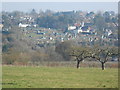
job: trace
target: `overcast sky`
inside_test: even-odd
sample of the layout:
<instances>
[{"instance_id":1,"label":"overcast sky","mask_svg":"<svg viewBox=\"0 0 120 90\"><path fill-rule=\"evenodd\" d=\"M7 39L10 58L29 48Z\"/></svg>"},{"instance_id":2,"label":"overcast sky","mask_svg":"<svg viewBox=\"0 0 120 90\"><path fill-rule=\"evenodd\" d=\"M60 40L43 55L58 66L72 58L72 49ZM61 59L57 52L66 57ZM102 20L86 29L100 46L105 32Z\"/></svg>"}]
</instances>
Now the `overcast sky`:
<instances>
[{"instance_id":1,"label":"overcast sky","mask_svg":"<svg viewBox=\"0 0 120 90\"><path fill-rule=\"evenodd\" d=\"M2 2L2 10L7 11L13 11L17 10L25 12L28 12L32 10L33 8L37 11L41 10L40 9L44 10L49 9L55 11L63 11L76 10L89 11L87 12L92 11L113 11L117 12L118 10L118 3L116 2Z\"/></svg>"}]
</instances>

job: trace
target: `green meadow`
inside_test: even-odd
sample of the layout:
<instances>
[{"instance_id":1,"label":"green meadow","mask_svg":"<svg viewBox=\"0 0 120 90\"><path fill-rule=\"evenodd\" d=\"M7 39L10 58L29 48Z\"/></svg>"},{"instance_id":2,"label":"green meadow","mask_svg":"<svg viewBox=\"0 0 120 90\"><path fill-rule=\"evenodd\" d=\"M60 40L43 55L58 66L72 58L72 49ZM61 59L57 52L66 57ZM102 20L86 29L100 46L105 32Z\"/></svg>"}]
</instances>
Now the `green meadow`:
<instances>
[{"instance_id":1,"label":"green meadow","mask_svg":"<svg viewBox=\"0 0 120 90\"><path fill-rule=\"evenodd\" d=\"M2 85L3 88L118 88L118 69L116 68L106 68L104 71L99 68L81 68L77 69L73 67L54 67L36 66L3 66L2 69L3 70L2 73L3 76L2 79L3 80Z\"/></svg>"}]
</instances>

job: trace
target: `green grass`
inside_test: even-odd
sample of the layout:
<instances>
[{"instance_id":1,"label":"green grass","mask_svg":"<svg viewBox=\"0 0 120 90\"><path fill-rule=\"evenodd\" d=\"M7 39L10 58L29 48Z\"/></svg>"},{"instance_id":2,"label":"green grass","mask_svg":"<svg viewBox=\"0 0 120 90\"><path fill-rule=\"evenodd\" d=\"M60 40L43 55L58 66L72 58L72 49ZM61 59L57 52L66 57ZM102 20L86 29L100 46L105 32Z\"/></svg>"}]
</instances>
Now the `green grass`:
<instances>
[{"instance_id":1,"label":"green grass","mask_svg":"<svg viewBox=\"0 0 120 90\"><path fill-rule=\"evenodd\" d=\"M2 81L3 86L1 87L6 88L118 88L118 69L113 69L107 68L106 70L102 71L101 68L82 68L78 69L70 67L42 67L22 66L3 66L3 83Z\"/></svg>"}]
</instances>

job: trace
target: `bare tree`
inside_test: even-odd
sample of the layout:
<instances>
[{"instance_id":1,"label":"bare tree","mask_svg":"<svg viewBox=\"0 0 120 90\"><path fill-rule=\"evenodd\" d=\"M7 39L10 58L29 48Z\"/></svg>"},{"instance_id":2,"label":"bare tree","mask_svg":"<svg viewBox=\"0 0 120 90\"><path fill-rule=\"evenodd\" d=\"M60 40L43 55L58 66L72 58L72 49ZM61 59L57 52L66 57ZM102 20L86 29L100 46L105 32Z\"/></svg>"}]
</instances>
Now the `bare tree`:
<instances>
[{"instance_id":1,"label":"bare tree","mask_svg":"<svg viewBox=\"0 0 120 90\"><path fill-rule=\"evenodd\" d=\"M118 48L116 47L96 47L92 48L86 47L76 47L72 48L72 50L70 56L71 56L75 57L75 61L77 61L77 68L81 67L80 66L80 63L87 58L93 58L97 60L101 63L102 70L106 69L105 68L105 63L113 57L111 56L116 56L117 58L118 54Z\"/></svg>"},{"instance_id":2,"label":"bare tree","mask_svg":"<svg viewBox=\"0 0 120 90\"><path fill-rule=\"evenodd\" d=\"M76 58L75 61L77 61L77 68L81 67L80 66L80 63L87 58L90 58L91 57L89 52L91 52L89 50L91 49L87 47L76 47L71 51L73 52L69 55L75 57Z\"/></svg>"},{"instance_id":3,"label":"bare tree","mask_svg":"<svg viewBox=\"0 0 120 90\"><path fill-rule=\"evenodd\" d=\"M116 57L117 53L117 49L116 48L106 47L100 47L98 48L94 48L91 54L91 57L96 59L97 60L101 63L102 70L106 69L105 68L105 64L109 59L110 61L110 59L114 54Z\"/></svg>"}]
</instances>

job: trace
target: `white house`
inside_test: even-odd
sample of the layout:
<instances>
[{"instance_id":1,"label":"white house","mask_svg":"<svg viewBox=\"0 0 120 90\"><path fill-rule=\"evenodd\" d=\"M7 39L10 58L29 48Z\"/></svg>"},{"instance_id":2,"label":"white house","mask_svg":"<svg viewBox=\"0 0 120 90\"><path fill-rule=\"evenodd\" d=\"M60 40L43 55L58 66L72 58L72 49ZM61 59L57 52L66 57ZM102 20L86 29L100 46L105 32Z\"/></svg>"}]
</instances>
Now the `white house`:
<instances>
[{"instance_id":1,"label":"white house","mask_svg":"<svg viewBox=\"0 0 120 90\"><path fill-rule=\"evenodd\" d=\"M83 31L81 28L81 26L77 31L77 33L79 33Z\"/></svg>"},{"instance_id":2,"label":"white house","mask_svg":"<svg viewBox=\"0 0 120 90\"><path fill-rule=\"evenodd\" d=\"M4 28L3 27L3 24L0 24L0 29Z\"/></svg>"},{"instance_id":3,"label":"white house","mask_svg":"<svg viewBox=\"0 0 120 90\"><path fill-rule=\"evenodd\" d=\"M76 29L76 26L70 26L69 25L68 30L72 30Z\"/></svg>"},{"instance_id":4,"label":"white house","mask_svg":"<svg viewBox=\"0 0 120 90\"><path fill-rule=\"evenodd\" d=\"M31 25L28 24L25 24L19 23L19 27L24 27L25 28Z\"/></svg>"}]
</instances>

